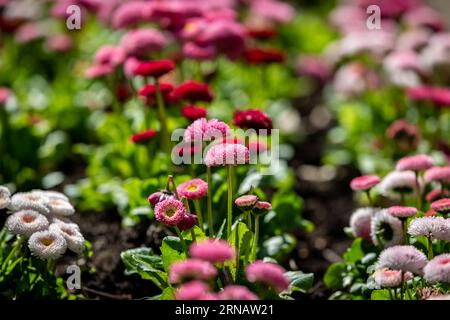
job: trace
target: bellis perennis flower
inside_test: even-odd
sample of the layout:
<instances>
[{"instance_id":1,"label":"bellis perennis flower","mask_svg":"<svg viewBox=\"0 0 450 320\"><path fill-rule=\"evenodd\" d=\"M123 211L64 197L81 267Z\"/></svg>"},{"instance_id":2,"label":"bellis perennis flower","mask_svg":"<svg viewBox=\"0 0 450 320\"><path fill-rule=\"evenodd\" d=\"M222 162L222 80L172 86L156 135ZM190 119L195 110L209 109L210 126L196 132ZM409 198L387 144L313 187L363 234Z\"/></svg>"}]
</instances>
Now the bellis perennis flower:
<instances>
[{"instance_id":1,"label":"bellis perennis flower","mask_svg":"<svg viewBox=\"0 0 450 320\"><path fill-rule=\"evenodd\" d=\"M373 175L369 176L363 176L352 179L350 186L352 190L359 191L364 191L369 190L380 182L381 180L378 176L374 176Z\"/></svg>"},{"instance_id":2,"label":"bellis perennis flower","mask_svg":"<svg viewBox=\"0 0 450 320\"><path fill-rule=\"evenodd\" d=\"M190 253L192 257L211 262L212 263L222 263L233 258L235 254L234 249L226 241L220 240L206 240L208 241L198 242L194 243L190 248Z\"/></svg>"},{"instance_id":3,"label":"bellis perennis flower","mask_svg":"<svg viewBox=\"0 0 450 320\"><path fill-rule=\"evenodd\" d=\"M169 198L160 202L155 205L155 216L157 220L167 225L172 226L177 226L181 222L183 218L186 214L186 211L182 202L173 198Z\"/></svg>"},{"instance_id":4,"label":"bellis perennis flower","mask_svg":"<svg viewBox=\"0 0 450 320\"><path fill-rule=\"evenodd\" d=\"M201 179L196 178L187 181L181 184L177 187L177 191L180 196L183 197L183 196L187 198L188 199L198 199L202 198L206 196L208 192L208 184L204 181Z\"/></svg>"},{"instance_id":5,"label":"bellis perennis flower","mask_svg":"<svg viewBox=\"0 0 450 320\"><path fill-rule=\"evenodd\" d=\"M268 286L278 293L279 293L287 289L289 286L290 280L283 274L287 271L280 266L276 264L272 263L268 263L258 260L249 265L246 269L246 276L249 281L264 284Z\"/></svg>"}]
</instances>

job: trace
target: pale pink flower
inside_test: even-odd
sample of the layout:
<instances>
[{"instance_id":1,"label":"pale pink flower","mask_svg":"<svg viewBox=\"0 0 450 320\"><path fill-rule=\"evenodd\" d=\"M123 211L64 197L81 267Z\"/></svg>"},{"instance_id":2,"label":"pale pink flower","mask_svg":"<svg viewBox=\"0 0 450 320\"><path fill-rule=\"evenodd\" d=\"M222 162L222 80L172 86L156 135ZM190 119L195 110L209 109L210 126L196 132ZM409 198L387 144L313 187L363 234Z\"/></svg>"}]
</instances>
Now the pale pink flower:
<instances>
[{"instance_id":1,"label":"pale pink flower","mask_svg":"<svg viewBox=\"0 0 450 320\"><path fill-rule=\"evenodd\" d=\"M258 199L258 197L254 195L245 195L238 197L235 201L235 203L238 207L246 209L248 209L252 207L257 203Z\"/></svg>"},{"instance_id":2,"label":"pale pink flower","mask_svg":"<svg viewBox=\"0 0 450 320\"><path fill-rule=\"evenodd\" d=\"M402 271L398 270L393 270L385 268L375 271L375 272L373 276L375 283L379 286L383 288L395 288L400 286L402 282ZM409 272L407 272L403 274L403 281L406 281L413 278L413 275Z\"/></svg>"},{"instance_id":3,"label":"pale pink flower","mask_svg":"<svg viewBox=\"0 0 450 320\"><path fill-rule=\"evenodd\" d=\"M222 292L219 293L219 298L222 300L259 300L258 296L249 290L247 287L239 285L229 285L224 288Z\"/></svg>"},{"instance_id":4,"label":"pale pink flower","mask_svg":"<svg viewBox=\"0 0 450 320\"><path fill-rule=\"evenodd\" d=\"M115 67L124 62L126 55L123 49L122 48L110 45L105 45L100 48L96 53L94 59L95 64L100 65L108 65L112 67Z\"/></svg>"},{"instance_id":5,"label":"pale pink flower","mask_svg":"<svg viewBox=\"0 0 450 320\"><path fill-rule=\"evenodd\" d=\"M252 1L250 9L252 14L272 21L280 23L284 23L292 20L295 16L295 10L290 4L286 3L276 0L259 0L257 1Z\"/></svg>"},{"instance_id":6,"label":"pale pink flower","mask_svg":"<svg viewBox=\"0 0 450 320\"><path fill-rule=\"evenodd\" d=\"M279 293L289 288L290 280L283 274L287 271L277 264L271 263L267 263L261 260L258 260L248 265L245 271L246 273L247 280L251 282L263 283L270 287L274 290Z\"/></svg>"},{"instance_id":7,"label":"pale pink flower","mask_svg":"<svg viewBox=\"0 0 450 320\"><path fill-rule=\"evenodd\" d=\"M170 226L174 226L178 225L185 215L186 214L186 210L182 202L178 200L172 198L168 198L156 204L155 209L155 216L157 220L165 224Z\"/></svg>"},{"instance_id":8,"label":"pale pink flower","mask_svg":"<svg viewBox=\"0 0 450 320\"><path fill-rule=\"evenodd\" d=\"M379 210L373 217L371 221L371 234L372 242L376 245L381 245L385 247L389 247L401 244L404 242L403 235L402 223L398 218L394 217L387 212L387 210Z\"/></svg>"},{"instance_id":9,"label":"pale pink flower","mask_svg":"<svg viewBox=\"0 0 450 320\"><path fill-rule=\"evenodd\" d=\"M67 248L67 244L63 236L56 232L48 231L38 231L31 235L28 241L28 246L32 254L36 256L41 259L57 259L65 253Z\"/></svg>"},{"instance_id":10,"label":"pale pink flower","mask_svg":"<svg viewBox=\"0 0 450 320\"><path fill-rule=\"evenodd\" d=\"M94 65L90 67L85 71L85 77L89 79L94 78L102 77L110 74L114 72L114 68L109 65Z\"/></svg>"},{"instance_id":11,"label":"pale pink flower","mask_svg":"<svg viewBox=\"0 0 450 320\"><path fill-rule=\"evenodd\" d=\"M397 162L396 169L398 171L420 171L428 169L432 167L433 166L433 162L432 158L426 155L420 154L422 155L407 156L402 158Z\"/></svg>"},{"instance_id":12,"label":"pale pink flower","mask_svg":"<svg viewBox=\"0 0 450 320\"><path fill-rule=\"evenodd\" d=\"M351 215L350 222L350 227L354 236L356 237L360 237L368 241L372 241L371 236L371 221L373 217L377 211L377 209L371 208L359 208Z\"/></svg>"},{"instance_id":13,"label":"pale pink flower","mask_svg":"<svg viewBox=\"0 0 450 320\"><path fill-rule=\"evenodd\" d=\"M426 183L435 182L437 182L445 184L449 184L450 182L450 169L449 165L444 167L433 167L427 170L426 171L424 175L424 179Z\"/></svg>"},{"instance_id":14,"label":"pale pink flower","mask_svg":"<svg viewBox=\"0 0 450 320\"><path fill-rule=\"evenodd\" d=\"M0 185L0 209L3 209L8 208L11 202L11 193L9 189L7 187L3 186Z\"/></svg>"},{"instance_id":15,"label":"pale pink flower","mask_svg":"<svg viewBox=\"0 0 450 320\"><path fill-rule=\"evenodd\" d=\"M215 139L223 138L230 135L231 131L228 125L225 123L216 119L207 120L206 118L201 118L196 120L186 128L184 135L184 140L187 142L198 141L202 142L205 141L209 141Z\"/></svg>"},{"instance_id":16,"label":"pale pink flower","mask_svg":"<svg viewBox=\"0 0 450 320\"><path fill-rule=\"evenodd\" d=\"M440 14L440 13L428 6L420 6L409 11L403 16L403 20L405 24L413 29L421 27L427 27L432 29L435 31L439 31L443 29L445 24L444 19Z\"/></svg>"},{"instance_id":17,"label":"pale pink flower","mask_svg":"<svg viewBox=\"0 0 450 320\"><path fill-rule=\"evenodd\" d=\"M8 217L5 223L5 227L13 234L19 235L23 235L27 237L38 231L42 231L46 229L50 225L46 217L38 212L33 210L22 210L14 213Z\"/></svg>"},{"instance_id":18,"label":"pale pink flower","mask_svg":"<svg viewBox=\"0 0 450 320\"><path fill-rule=\"evenodd\" d=\"M217 276L217 269L209 262L198 259L191 259L186 260L174 262L170 267L169 276L169 281L172 283L178 283L183 281L192 279L205 280L210 280Z\"/></svg>"},{"instance_id":19,"label":"pale pink flower","mask_svg":"<svg viewBox=\"0 0 450 320\"><path fill-rule=\"evenodd\" d=\"M73 45L71 37L65 34L57 34L48 38L46 43L47 47L50 51L59 52L65 52L69 51L72 47Z\"/></svg>"},{"instance_id":20,"label":"pale pink flower","mask_svg":"<svg viewBox=\"0 0 450 320\"><path fill-rule=\"evenodd\" d=\"M206 196L208 192L208 184L204 181L201 179L196 178L187 181L181 184L177 187L177 191L180 196L183 197L183 196L187 198L188 199L198 199L202 198Z\"/></svg>"},{"instance_id":21,"label":"pale pink flower","mask_svg":"<svg viewBox=\"0 0 450 320\"><path fill-rule=\"evenodd\" d=\"M265 214L272 210L272 204L266 201L257 201L253 208L253 213L257 215Z\"/></svg>"},{"instance_id":22,"label":"pale pink flower","mask_svg":"<svg viewBox=\"0 0 450 320\"><path fill-rule=\"evenodd\" d=\"M379 257L377 264L377 268L387 268L396 270L400 270L404 272L410 272L418 275L422 275L423 269L427 263L427 259L424 253L413 246L408 245L406 246L394 246L386 249L382 251Z\"/></svg>"},{"instance_id":23,"label":"pale pink flower","mask_svg":"<svg viewBox=\"0 0 450 320\"><path fill-rule=\"evenodd\" d=\"M400 34L397 40L396 48L399 50L412 50L417 51L421 49L426 46L429 40L432 32L426 29L421 28L419 29L414 29L405 31Z\"/></svg>"},{"instance_id":24,"label":"pale pink flower","mask_svg":"<svg viewBox=\"0 0 450 320\"><path fill-rule=\"evenodd\" d=\"M182 48L182 52L183 56L189 59L204 61L205 60L210 60L216 57L217 53L217 51L215 47L211 45L204 46L200 46L193 42L189 42L185 44L184 44Z\"/></svg>"},{"instance_id":25,"label":"pale pink flower","mask_svg":"<svg viewBox=\"0 0 450 320\"><path fill-rule=\"evenodd\" d=\"M430 237L433 239L445 240L450 241L450 221L445 219L441 217L419 217L421 218L416 218L409 223L408 232L409 234L416 237L423 236Z\"/></svg>"},{"instance_id":26,"label":"pale pink flower","mask_svg":"<svg viewBox=\"0 0 450 320\"><path fill-rule=\"evenodd\" d=\"M121 41L121 46L129 56L145 57L155 52L161 51L165 47L167 43L166 39L162 33L155 29L146 28L148 29L139 29L131 31L124 35Z\"/></svg>"},{"instance_id":27,"label":"pale pink flower","mask_svg":"<svg viewBox=\"0 0 450 320\"><path fill-rule=\"evenodd\" d=\"M117 29L126 28L135 26L140 23L149 20L151 16L153 7L153 3L145 1L133 1L131 2L126 2L122 4L115 10L111 20L112 26Z\"/></svg>"},{"instance_id":28,"label":"pale pink flower","mask_svg":"<svg viewBox=\"0 0 450 320\"><path fill-rule=\"evenodd\" d=\"M384 177L382 181L379 186L380 193L384 196L392 198L398 198L399 194L404 193L411 193L416 187L416 174L412 171L393 171Z\"/></svg>"},{"instance_id":29,"label":"pale pink flower","mask_svg":"<svg viewBox=\"0 0 450 320\"><path fill-rule=\"evenodd\" d=\"M134 57L130 57L126 59L123 65L124 73L127 78L131 78L135 76L136 75L136 71L141 62L136 58Z\"/></svg>"},{"instance_id":30,"label":"pale pink flower","mask_svg":"<svg viewBox=\"0 0 450 320\"><path fill-rule=\"evenodd\" d=\"M190 281L178 287L175 292L175 299L178 300L203 300L203 297L209 293L209 286L203 282L194 280L195 281Z\"/></svg>"},{"instance_id":31,"label":"pale pink flower","mask_svg":"<svg viewBox=\"0 0 450 320\"><path fill-rule=\"evenodd\" d=\"M351 180L350 185L351 189L355 191L364 191L369 190L379 183L380 183L381 179L377 176L371 175L367 175L369 176L365 176L357 177Z\"/></svg>"},{"instance_id":32,"label":"pale pink flower","mask_svg":"<svg viewBox=\"0 0 450 320\"><path fill-rule=\"evenodd\" d=\"M442 254L436 257L427 263L427 264L424 268L424 277L427 282L431 283L442 282L446 283L450 283L450 254Z\"/></svg>"},{"instance_id":33,"label":"pale pink flower","mask_svg":"<svg viewBox=\"0 0 450 320\"><path fill-rule=\"evenodd\" d=\"M418 210L414 207L402 206L393 206L389 208L388 209L388 213L393 216L396 217L401 218L405 218L413 216L416 214L417 214Z\"/></svg>"},{"instance_id":34,"label":"pale pink flower","mask_svg":"<svg viewBox=\"0 0 450 320\"><path fill-rule=\"evenodd\" d=\"M191 245L189 252L192 257L211 262L212 263L222 263L229 260L233 259L235 254L234 249L230 246L228 242L223 240L214 240L210 239L205 241L197 242Z\"/></svg>"},{"instance_id":35,"label":"pale pink flower","mask_svg":"<svg viewBox=\"0 0 450 320\"><path fill-rule=\"evenodd\" d=\"M431 208L435 211L444 214L446 214L450 212L450 198L445 198L434 201L431 205Z\"/></svg>"},{"instance_id":36,"label":"pale pink flower","mask_svg":"<svg viewBox=\"0 0 450 320\"><path fill-rule=\"evenodd\" d=\"M219 144L214 146L209 149L206 155L205 160L205 164L210 167L230 165L235 165L244 164L248 163L249 159L249 152L248 148L242 145L238 144L231 144L228 143L224 144Z\"/></svg>"}]
</instances>

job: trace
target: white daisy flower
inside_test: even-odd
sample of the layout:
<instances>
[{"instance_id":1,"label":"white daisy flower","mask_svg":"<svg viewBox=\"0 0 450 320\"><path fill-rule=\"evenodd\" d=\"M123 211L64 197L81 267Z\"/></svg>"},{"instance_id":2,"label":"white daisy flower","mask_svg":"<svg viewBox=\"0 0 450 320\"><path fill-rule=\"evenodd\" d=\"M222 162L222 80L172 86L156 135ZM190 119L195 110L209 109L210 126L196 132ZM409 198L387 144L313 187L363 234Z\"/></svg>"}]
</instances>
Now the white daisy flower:
<instances>
[{"instance_id":1,"label":"white daisy flower","mask_svg":"<svg viewBox=\"0 0 450 320\"><path fill-rule=\"evenodd\" d=\"M443 240L450 241L450 221L441 217L420 217L422 218L417 218L411 221L408 230L409 234L416 237L421 236L431 237L433 239Z\"/></svg>"},{"instance_id":2,"label":"white daisy flower","mask_svg":"<svg viewBox=\"0 0 450 320\"><path fill-rule=\"evenodd\" d=\"M14 194L11 198L11 208L15 211L29 209L36 211L47 216L50 212L49 207L49 200L45 195L34 192L21 192Z\"/></svg>"},{"instance_id":3,"label":"white daisy flower","mask_svg":"<svg viewBox=\"0 0 450 320\"><path fill-rule=\"evenodd\" d=\"M11 200L10 198L11 194L8 188L4 186L0 186L0 209L4 209L7 208L10 204Z\"/></svg>"},{"instance_id":4,"label":"white daisy flower","mask_svg":"<svg viewBox=\"0 0 450 320\"><path fill-rule=\"evenodd\" d=\"M390 198L398 199L400 194L405 194L410 193L414 191L416 187L416 174L412 171L394 171L386 175L378 186L380 193L384 196ZM421 183L418 184L422 187Z\"/></svg>"},{"instance_id":5,"label":"white daisy flower","mask_svg":"<svg viewBox=\"0 0 450 320\"><path fill-rule=\"evenodd\" d=\"M53 232L57 232L63 236L67 243L67 247L72 251L78 254L82 252L84 248L84 244L85 240L84 237L79 230L75 227L69 225L69 224L54 223L50 225L49 230Z\"/></svg>"},{"instance_id":6,"label":"white daisy flower","mask_svg":"<svg viewBox=\"0 0 450 320\"><path fill-rule=\"evenodd\" d=\"M397 218L390 215L387 210L381 210L373 216L371 223L371 234L372 242L376 245L381 245L385 247L388 247L401 244L403 243L403 232L402 225L401 221Z\"/></svg>"},{"instance_id":7,"label":"white daisy flower","mask_svg":"<svg viewBox=\"0 0 450 320\"><path fill-rule=\"evenodd\" d=\"M29 248L33 255L34 255L41 259L56 259L62 256L65 252L67 248L67 244L65 239L60 233L52 231L40 231L33 234L29 239L28 244Z\"/></svg>"},{"instance_id":8,"label":"white daisy flower","mask_svg":"<svg viewBox=\"0 0 450 320\"><path fill-rule=\"evenodd\" d=\"M47 218L43 215L33 210L21 210L9 216L6 221L5 225L9 232L18 235L23 235L29 237L35 232L45 230L49 225Z\"/></svg>"},{"instance_id":9,"label":"white daisy flower","mask_svg":"<svg viewBox=\"0 0 450 320\"><path fill-rule=\"evenodd\" d=\"M60 216L69 216L74 214L75 210L73 206L67 201L60 198L56 198L52 197L53 198L49 198L49 202L48 205L50 209L50 213L53 215Z\"/></svg>"}]
</instances>

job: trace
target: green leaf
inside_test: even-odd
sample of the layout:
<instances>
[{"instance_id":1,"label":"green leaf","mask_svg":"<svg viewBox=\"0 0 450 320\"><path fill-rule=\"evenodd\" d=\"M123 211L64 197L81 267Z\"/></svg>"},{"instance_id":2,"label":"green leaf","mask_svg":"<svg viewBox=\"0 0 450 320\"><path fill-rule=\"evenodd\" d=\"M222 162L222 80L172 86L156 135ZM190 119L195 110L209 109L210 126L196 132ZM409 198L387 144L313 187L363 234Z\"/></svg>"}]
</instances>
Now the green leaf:
<instances>
[{"instance_id":1,"label":"green leaf","mask_svg":"<svg viewBox=\"0 0 450 320\"><path fill-rule=\"evenodd\" d=\"M167 273L163 271L163 263L161 257L153 253L152 249L148 248L137 248L125 251L121 253L121 258L125 265L127 274L139 274L143 279L150 280L161 289L167 288L168 284Z\"/></svg>"},{"instance_id":2,"label":"green leaf","mask_svg":"<svg viewBox=\"0 0 450 320\"><path fill-rule=\"evenodd\" d=\"M273 196L272 201L273 210L264 216L263 233L266 234L278 234L295 230L304 227L302 224L302 218L303 200L294 191L279 191Z\"/></svg>"},{"instance_id":3,"label":"green leaf","mask_svg":"<svg viewBox=\"0 0 450 320\"><path fill-rule=\"evenodd\" d=\"M163 239L161 247L161 256L165 272L169 272L170 267L174 262L182 260L186 258L186 256L184 252L179 238L172 236L168 236Z\"/></svg>"},{"instance_id":4,"label":"green leaf","mask_svg":"<svg viewBox=\"0 0 450 320\"><path fill-rule=\"evenodd\" d=\"M195 231L194 232L196 240L199 241L208 239L208 236L197 226L195 226L191 229ZM191 230L185 230L187 231L183 231L182 234L183 238L186 240L192 241L193 240L192 237Z\"/></svg>"},{"instance_id":5,"label":"green leaf","mask_svg":"<svg viewBox=\"0 0 450 320\"><path fill-rule=\"evenodd\" d=\"M342 275L346 268L346 265L343 263L333 263L327 270L324 276L323 280L326 287L332 289L339 289L343 288L343 277Z\"/></svg>"},{"instance_id":6,"label":"green leaf","mask_svg":"<svg viewBox=\"0 0 450 320\"><path fill-rule=\"evenodd\" d=\"M216 235L216 239L221 239L223 235L225 228L227 220L225 219L224 219L219 230Z\"/></svg>"},{"instance_id":7,"label":"green leaf","mask_svg":"<svg viewBox=\"0 0 450 320\"><path fill-rule=\"evenodd\" d=\"M371 296L371 300L390 300L389 290L385 289L381 289L383 290L376 290L372 291Z\"/></svg>"},{"instance_id":8,"label":"green leaf","mask_svg":"<svg viewBox=\"0 0 450 320\"><path fill-rule=\"evenodd\" d=\"M314 274L312 273L304 273L301 271L289 271L291 272L286 272L285 274L291 281L288 291L289 291L289 295L296 291L300 292L305 293L312 288L314 279Z\"/></svg>"},{"instance_id":9,"label":"green leaf","mask_svg":"<svg viewBox=\"0 0 450 320\"><path fill-rule=\"evenodd\" d=\"M162 292L159 298L161 300L174 300L175 298L175 294L174 296L175 291L173 287L166 287Z\"/></svg>"},{"instance_id":10,"label":"green leaf","mask_svg":"<svg viewBox=\"0 0 450 320\"><path fill-rule=\"evenodd\" d=\"M236 238L238 239L239 245L239 251L241 259L249 255L251 249L251 245L253 234L248 228L246 224L242 222L236 222L233 226L231 235L228 240L228 241L234 249L236 245ZM236 263L234 258L231 262L226 263L230 268L233 279L236 279Z\"/></svg>"},{"instance_id":11,"label":"green leaf","mask_svg":"<svg viewBox=\"0 0 450 320\"><path fill-rule=\"evenodd\" d=\"M365 255L365 254L362 248L362 238L358 238L353 241L351 248L347 249L347 250L343 257L346 262L354 263L362 259Z\"/></svg>"},{"instance_id":12,"label":"green leaf","mask_svg":"<svg viewBox=\"0 0 450 320\"><path fill-rule=\"evenodd\" d=\"M280 260L287 256L297 245L297 241L295 237L289 234L285 233L284 234L277 236L272 237L264 241L262 245L261 252L262 250L261 256L268 256L273 258L277 260Z\"/></svg>"}]
</instances>

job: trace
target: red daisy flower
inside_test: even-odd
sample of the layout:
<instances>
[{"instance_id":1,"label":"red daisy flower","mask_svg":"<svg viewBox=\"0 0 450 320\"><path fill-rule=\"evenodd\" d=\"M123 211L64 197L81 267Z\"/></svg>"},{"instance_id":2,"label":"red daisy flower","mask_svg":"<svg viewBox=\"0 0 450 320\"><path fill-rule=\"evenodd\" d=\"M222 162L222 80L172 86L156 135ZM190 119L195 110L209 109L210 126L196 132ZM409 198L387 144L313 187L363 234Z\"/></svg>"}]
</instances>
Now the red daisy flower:
<instances>
[{"instance_id":1,"label":"red daisy flower","mask_svg":"<svg viewBox=\"0 0 450 320\"><path fill-rule=\"evenodd\" d=\"M153 105L156 100L156 86L153 84L146 84L140 89L138 94L143 97L145 98L146 104L150 106ZM159 85L161 93L165 102L170 103L174 102L172 98L171 93L173 91L173 87L172 84L168 83L160 83Z\"/></svg>"},{"instance_id":2,"label":"red daisy flower","mask_svg":"<svg viewBox=\"0 0 450 320\"><path fill-rule=\"evenodd\" d=\"M157 133L157 131L152 129L149 129L135 134L130 137L130 140L134 143L143 143L148 141L154 137Z\"/></svg>"},{"instance_id":3,"label":"red daisy flower","mask_svg":"<svg viewBox=\"0 0 450 320\"><path fill-rule=\"evenodd\" d=\"M262 129L266 129L270 131L272 128L272 120L268 116L268 115L260 110L256 109L248 109L250 110L238 111L234 114L233 124L241 128L248 129L253 129L257 130Z\"/></svg>"},{"instance_id":4,"label":"red daisy flower","mask_svg":"<svg viewBox=\"0 0 450 320\"><path fill-rule=\"evenodd\" d=\"M184 106L181 110L182 113L185 118L189 120L194 121L200 118L202 118L206 117L207 113L207 109L193 105L188 105L190 106Z\"/></svg>"},{"instance_id":5,"label":"red daisy flower","mask_svg":"<svg viewBox=\"0 0 450 320\"><path fill-rule=\"evenodd\" d=\"M285 59L285 55L281 50L277 49L269 49L254 48L246 50L245 55L246 60L250 63L255 64L259 64L278 63L283 62Z\"/></svg>"},{"instance_id":6,"label":"red daisy flower","mask_svg":"<svg viewBox=\"0 0 450 320\"><path fill-rule=\"evenodd\" d=\"M172 93L173 98L177 101L183 100L193 102L200 101L211 102L213 99L213 95L208 85L203 83L201 83L194 81L188 81L183 83L176 87Z\"/></svg>"},{"instance_id":7,"label":"red daisy flower","mask_svg":"<svg viewBox=\"0 0 450 320\"><path fill-rule=\"evenodd\" d=\"M158 78L172 71L176 67L173 61L166 59L163 60L160 60L140 62L137 66L135 70L135 75L145 76L149 76L153 77Z\"/></svg>"}]
</instances>

